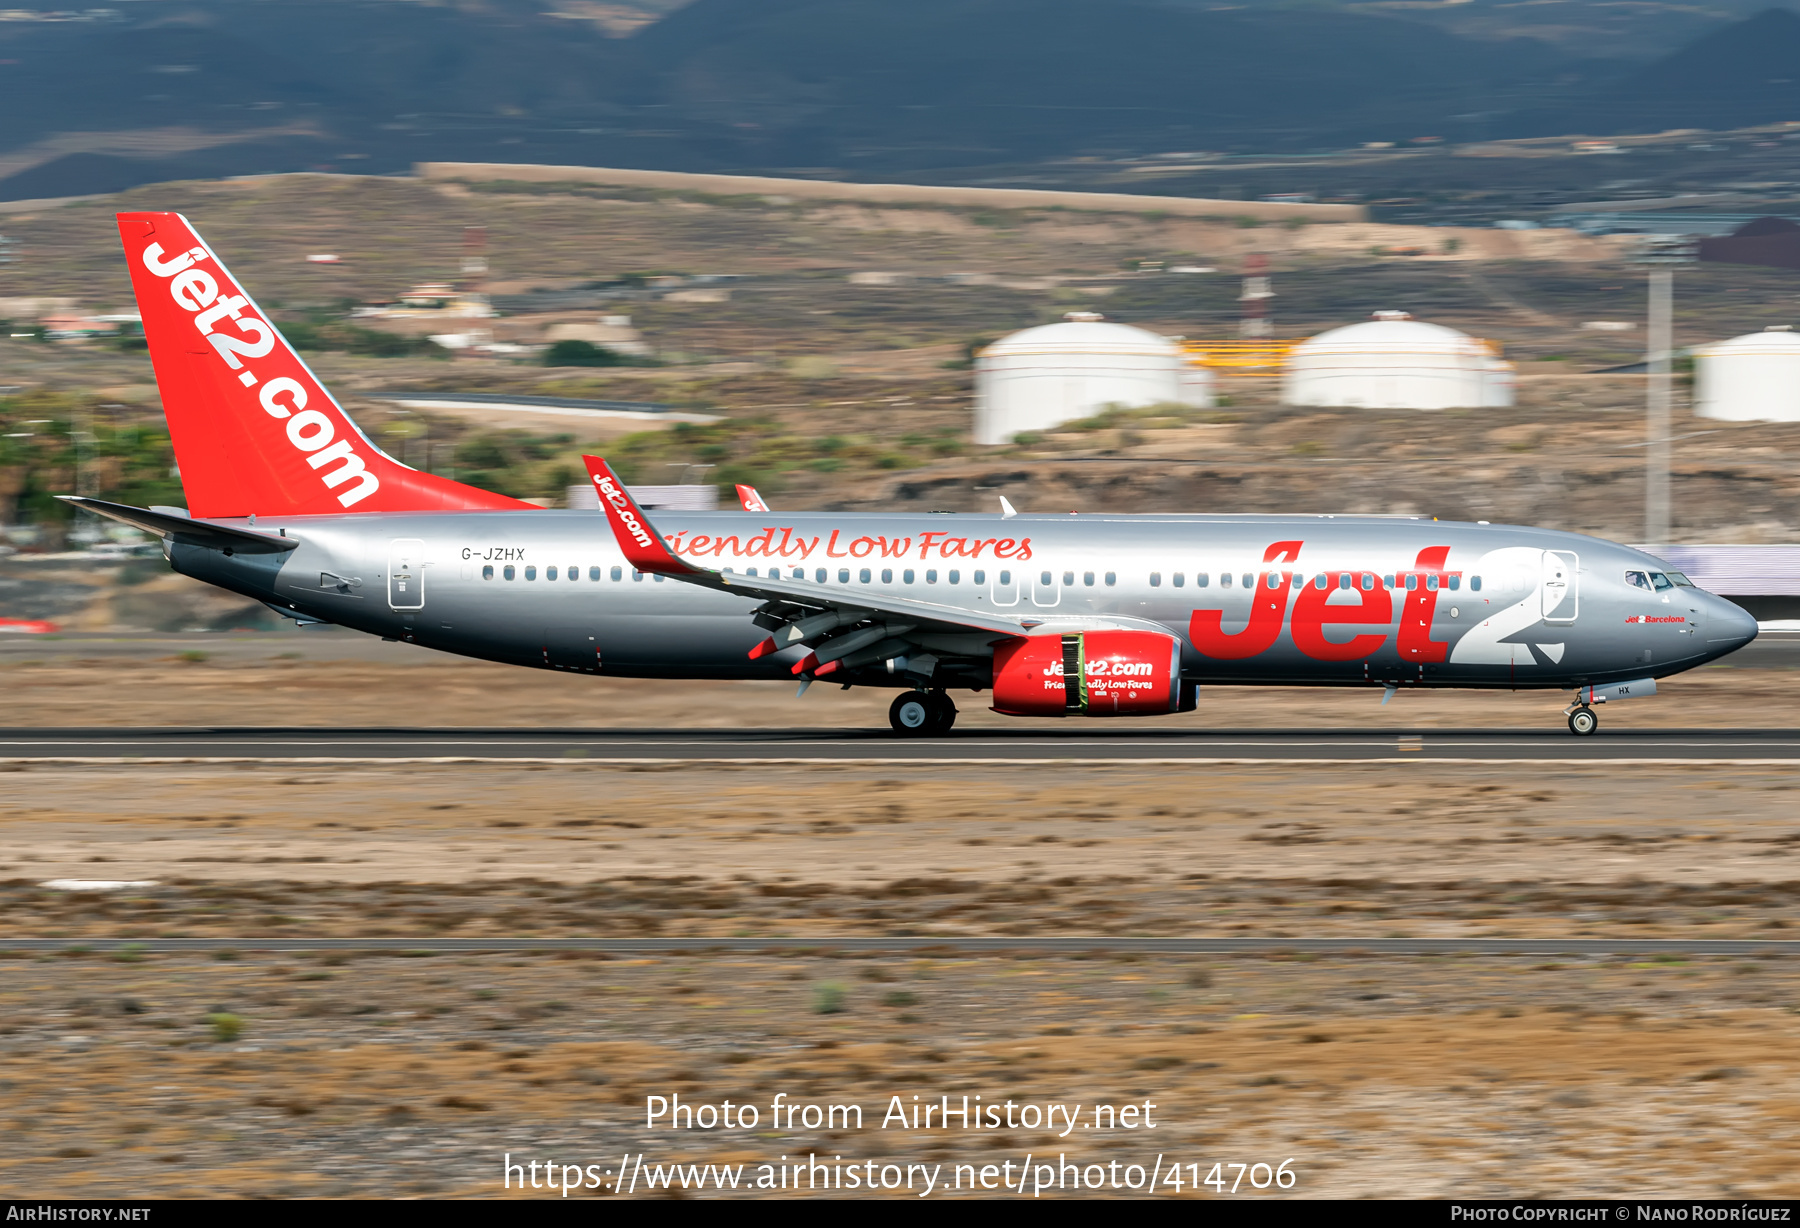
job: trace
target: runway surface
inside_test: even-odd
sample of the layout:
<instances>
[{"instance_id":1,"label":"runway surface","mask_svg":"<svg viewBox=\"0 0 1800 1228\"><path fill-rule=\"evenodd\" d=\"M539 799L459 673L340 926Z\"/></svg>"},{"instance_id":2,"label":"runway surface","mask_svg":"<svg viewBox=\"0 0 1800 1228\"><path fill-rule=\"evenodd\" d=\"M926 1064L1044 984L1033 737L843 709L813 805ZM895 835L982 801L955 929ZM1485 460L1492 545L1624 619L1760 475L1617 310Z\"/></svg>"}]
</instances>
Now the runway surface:
<instances>
[{"instance_id":1,"label":"runway surface","mask_svg":"<svg viewBox=\"0 0 1800 1228\"><path fill-rule=\"evenodd\" d=\"M1027 937L833 937L764 937L636 938L251 938L50 939L0 938L0 952L139 952L162 953L229 951L245 953L362 952L410 955L429 954L591 951L612 954L757 954L787 956L849 952L940 954L1110 952L1165 955L1303 953L1349 955L1614 956L1800 956L1800 940L1544 938L1373 938L1117 937L1113 936Z\"/></svg>"},{"instance_id":2,"label":"runway surface","mask_svg":"<svg viewBox=\"0 0 1800 1228\"><path fill-rule=\"evenodd\" d=\"M688 729L654 730L354 728L89 728L0 730L0 760L60 759L469 760L588 760L600 762L949 762L1416 761L1779 761L1800 760L1800 730L1766 729L1610 730L1579 739L1562 728L1429 730L1373 729L1209 730L1106 726L1072 721L1002 730L974 730L933 738L902 738L885 729Z\"/></svg>"}]
</instances>

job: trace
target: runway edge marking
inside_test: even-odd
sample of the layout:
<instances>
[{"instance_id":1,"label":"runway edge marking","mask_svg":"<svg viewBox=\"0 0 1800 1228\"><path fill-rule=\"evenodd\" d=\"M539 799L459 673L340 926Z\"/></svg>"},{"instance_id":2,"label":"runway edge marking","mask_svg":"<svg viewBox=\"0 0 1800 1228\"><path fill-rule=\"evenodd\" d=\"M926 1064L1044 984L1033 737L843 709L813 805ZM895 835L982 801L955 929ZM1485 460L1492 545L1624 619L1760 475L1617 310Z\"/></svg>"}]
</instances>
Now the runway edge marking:
<instances>
[{"instance_id":1,"label":"runway edge marking","mask_svg":"<svg viewBox=\"0 0 1800 1228\"><path fill-rule=\"evenodd\" d=\"M1756 757L1568 757L1560 756L1500 757L1420 755L1415 753L1360 757L1254 756L1214 757L898 757L661 757L456 755L452 756L302 756L268 755L202 756L190 755L0 756L0 763L93 765L104 764L161 765L255 763L346 764L410 764L507 763L574 766L765 765L839 766L950 765L1152 765L1156 766L1273 764L1278 765L1432 764L1616 766L1800 766L1800 755L1778 758Z\"/></svg>"}]
</instances>

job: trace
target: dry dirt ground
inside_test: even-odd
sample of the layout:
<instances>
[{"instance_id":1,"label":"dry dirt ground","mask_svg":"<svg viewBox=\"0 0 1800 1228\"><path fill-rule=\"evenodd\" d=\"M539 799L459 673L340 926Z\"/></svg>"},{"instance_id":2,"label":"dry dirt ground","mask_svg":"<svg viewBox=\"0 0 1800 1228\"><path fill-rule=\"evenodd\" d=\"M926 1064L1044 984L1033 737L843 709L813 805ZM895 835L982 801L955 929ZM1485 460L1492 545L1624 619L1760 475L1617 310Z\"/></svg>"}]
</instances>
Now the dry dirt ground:
<instances>
[{"instance_id":1,"label":"dry dirt ground","mask_svg":"<svg viewBox=\"0 0 1800 1228\"><path fill-rule=\"evenodd\" d=\"M1794 1197L1800 982L1789 962L1365 959L838 958L773 955L695 959L578 960L493 956L343 959L145 957L134 963L54 956L9 964L0 986L0 1191L13 1196L502 1196L505 1163L590 1166L611 1182L626 1156L641 1197L670 1162L743 1165L737 1197L752 1192L764 1164L926 1165L938 1183L931 1197L967 1196L987 1164L1016 1181L1022 1161L1079 1164L1086 1180L1143 1183L1161 1159L1157 1194L1191 1196L1213 1169L1244 1198L1286 1160L1299 1197ZM1015 1129L903 1131L885 1112L943 1098L1013 1108ZM646 1129L648 1096L758 1107L756 1129ZM785 1103L861 1106L862 1129L778 1122L770 1108ZM1094 1106L1148 1103L1155 1129L1093 1129ZM1026 1105L1076 1104L1077 1130L1020 1127ZM215 1040L220 1015L235 1017L238 1039Z\"/></svg>"},{"instance_id":2,"label":"dry dirt ground","mask_svg":"<svg viewBox=\"0 0 1800 1228\"><path fill-rule=\"evenodd\" d=\"M853 933L909 936L1087 934L1113 935L1783 937L1800 922L1800 823L1793 812L1800 767L1425 763L1153 766L1072 764L684 765L657 767L564 763L8 765L0 801L6 848L0 855L0 946L11 937L640 935L815 937ZM63 892L34 885L68 877L161 883L118 893Z\"/></svg>"},{"instance_id":3,"label":"dry dirt ground","mask_svg":"<svg viewBox=\"0 0 1800 1228\"><path fill-rule=\"evenodd\" d=\"M1236 958L1032 955L1034 935L1791 937L1800 923L1800 764L1041 764L609 765L575 760L538 763L8 763L0 773L0 938L67 938L67 953L0 961L0 1195L504 1195L504 1158L618 1174L623 1155L645 1196L662 1164L742 1164L740 1197L781 1157L884 1166L966 1195L984 1168L1060 1156L1108 1180L1144 1182L1162 1157L1159 1195L1209 1196L1212 1164L1290 1163L1299 1196L1793 1196L1800 962L1770 959ZM165 647L50 640L1 668L9 724L457 724L486 725L879 724L883 698L826 691L796 705L786 687L686 686L558 677L301 636L204 638L208 659L183 662ZM643 959L538 956L284 957L257 951L265 935L492 936L499 935L758 935L764 953ZM1410 694L1379 710L1373 693L1228 692L1233 724L1532 724L1557 718L1553 697ZM1783 671L1711 669L1675 679L1655 701L1606 713L1611 724L1740 725L1748 695L1779 725L1795 719ZM1078 1105L1085 1129L881 1130L890 1097ZM647 1096L760 1106L755 1129L646 1128ZM85 941L165 935L242 936L227 957L83 954ZM862 1107L862 1130L772 1121L775 1098ZM824 939L853 933L918 937L907 956L837 958ZM1157 1129L1093 1129L1093 1106L1148 1102ZM964 933L1018 938L1015 954L966 958L935 944ZM150 880L155 886L77 894L39 885L59 877Z\"/></svg>"}]
</instances>

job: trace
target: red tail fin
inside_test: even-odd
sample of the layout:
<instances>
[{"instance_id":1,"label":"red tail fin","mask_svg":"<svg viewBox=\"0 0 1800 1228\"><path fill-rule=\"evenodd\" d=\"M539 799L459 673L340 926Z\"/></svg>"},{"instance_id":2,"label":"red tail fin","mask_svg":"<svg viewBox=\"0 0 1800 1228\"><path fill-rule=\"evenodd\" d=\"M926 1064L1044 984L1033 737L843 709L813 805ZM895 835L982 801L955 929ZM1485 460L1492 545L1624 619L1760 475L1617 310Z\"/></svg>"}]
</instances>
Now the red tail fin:
<instances>
[{"instance_id":1,"label":"red tail fin","mask_svg":"<svg viewBox=\"0 0 1800 1228\"><path fill-rule=\"evenodd\" d=\"M522 509L530 504L411 469L383 453L361 432L182 216L176 213L121 213L118 223L191 514L202 518L265 514Z\"/></svg>"}]
</instances>

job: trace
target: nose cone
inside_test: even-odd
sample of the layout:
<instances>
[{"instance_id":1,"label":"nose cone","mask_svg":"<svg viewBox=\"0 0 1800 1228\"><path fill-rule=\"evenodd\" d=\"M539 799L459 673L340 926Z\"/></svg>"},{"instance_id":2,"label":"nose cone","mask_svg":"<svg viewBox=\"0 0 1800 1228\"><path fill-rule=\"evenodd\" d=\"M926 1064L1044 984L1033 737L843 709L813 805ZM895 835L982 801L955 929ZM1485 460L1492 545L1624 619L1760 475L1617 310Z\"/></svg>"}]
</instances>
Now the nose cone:
<instances>
[{"instance_id":1,"label":"nose cone","mask_svg":"<svg viewBox=\"0 0 1800 1228\"><path fill-rule=\"evenodd\" d=\"M1706 620L1702 633L1706 639L1709 656L1718 657L1739 649L1756 638L1758 631L1756 619L1741 607L1723 598L1707 594Z\"/></svg>"}]
</instances>

